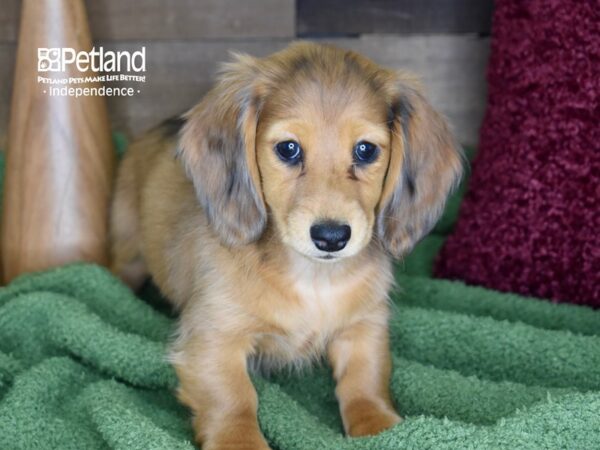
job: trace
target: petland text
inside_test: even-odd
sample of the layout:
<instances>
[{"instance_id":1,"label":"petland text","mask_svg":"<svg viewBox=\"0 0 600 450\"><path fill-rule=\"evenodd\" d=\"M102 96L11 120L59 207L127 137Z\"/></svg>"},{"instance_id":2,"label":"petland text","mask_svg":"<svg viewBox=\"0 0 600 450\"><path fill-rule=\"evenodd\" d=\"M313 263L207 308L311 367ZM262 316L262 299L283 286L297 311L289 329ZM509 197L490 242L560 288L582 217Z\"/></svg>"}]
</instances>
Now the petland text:
<instances>
[{"instance_id":1,"label":"petland text","mask_svg":"<svg viewBox=\"0 0 600 450\"><path fill-rule=\"evenodd\" d=\"M80 72L85 72L89 71L110 73L119 72L146 72L146 48L142 46L140 50L134 52L126 51L106 51L101 47L97 48L93 47L91 51L77 51L73 48L65 47L63 48L38 48L38 72L65 72L70 65L75 65Z\"/></svg>"}]
</instances>

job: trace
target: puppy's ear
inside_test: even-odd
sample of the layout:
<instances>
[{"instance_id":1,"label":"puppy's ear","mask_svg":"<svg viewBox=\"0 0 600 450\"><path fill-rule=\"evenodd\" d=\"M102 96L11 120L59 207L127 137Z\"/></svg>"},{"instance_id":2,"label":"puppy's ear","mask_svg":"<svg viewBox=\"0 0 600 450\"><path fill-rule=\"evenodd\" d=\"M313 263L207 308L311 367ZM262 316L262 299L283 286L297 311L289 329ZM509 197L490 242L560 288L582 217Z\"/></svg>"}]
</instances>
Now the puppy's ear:
<instances>
[{"instance_id":1,"label":"puppy's ear","mask_svg":"<svg viewBox=\"0 0 600 450\"><path fill-rule=\"evenodd\" d=\"M390 124L392 136L391 157L379 207L377 227L378 236L387 251L397 258L407 254L419 240L431 230L441 215L449 193L458 182L462 173L462 155L443 117L435 111L423 95L418 81L406 74L400 73L394 89L392 105L390 113Z\"/></svg>"},{"instance_id":2,"label":"puppy's ear","mask_svg":"<svg viewBox=\"0 0 600 450\"><path fill-rule=\"evenodd\" d=\"M248 56L237 56L235 61L224 66L217 84L206 96L201 103L186 114L187 121L182 131L178 154L195 188L198 199L207 216L210 223L225 245L232 246L249 243L258 239L266 226L266 211L260 186L260 177L256 161L255 142L258 112L262 94L257 74L257 60Z\"/></svg>"}]
</instances>

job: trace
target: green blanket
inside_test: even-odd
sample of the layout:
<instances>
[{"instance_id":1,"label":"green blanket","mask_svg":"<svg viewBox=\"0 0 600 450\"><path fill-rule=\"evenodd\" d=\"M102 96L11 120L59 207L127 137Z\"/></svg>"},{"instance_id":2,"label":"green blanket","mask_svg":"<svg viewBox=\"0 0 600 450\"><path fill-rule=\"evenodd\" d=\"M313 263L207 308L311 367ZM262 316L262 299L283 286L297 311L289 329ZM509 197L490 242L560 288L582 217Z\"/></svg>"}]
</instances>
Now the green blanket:
<instances>
[{"instance_id":1,"label":"green blanket","mask_svg":"<svg viewBox=\"0 0 600 450\"><path fill-rule=\"evenodd\" d=\"M375 437L352 439L343 435L329 369L323 366L301 375L278 374L269 379L254 378L260 400L259 417L261 428L274 449L286 450L353 449L565 448L600 449L600 311L519 297L428 277L432 261L456 214L460 191L437 228L398 269L399 291L394 294L394 311L391 324L393 359L392 393L405 422ZM189 415L172 394L177 380L165 357L165 349L176 322L152 286L137 297L103 268L81 264L21 277L0 291L0 449L192 449Z\"/></svg>"}]
</instances>

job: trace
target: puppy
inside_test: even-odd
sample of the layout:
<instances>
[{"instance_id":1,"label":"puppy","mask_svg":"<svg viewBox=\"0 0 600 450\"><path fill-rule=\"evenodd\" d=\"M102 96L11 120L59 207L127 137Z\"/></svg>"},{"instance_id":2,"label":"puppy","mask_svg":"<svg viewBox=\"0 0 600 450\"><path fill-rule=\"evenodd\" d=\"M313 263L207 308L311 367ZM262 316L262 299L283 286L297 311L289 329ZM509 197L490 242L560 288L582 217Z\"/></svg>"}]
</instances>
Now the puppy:
<instances>
[{"instance_id":1,"label":"puppy","mask_svg":"<svg viewBox=\"0 0 600 450\"><path fill-rule=\"evenodd\" d=\"M268 367L299 363L325 355L332 366L344 429L349 436L373 435L400 422L388 390L391 367L388 343L388 294L393 282L391 257L402 257L432 228L461 172L461 157L445 121L427 102L417 81L407 74L383 68L356 53L324 45L299 43L263 59L240 55L224 67L216 85L199 104L181 118L167 122L132 144L120 167L111 217L113 270L135 289L148 274L180 312L179 333L170 357L180 380L179 399L192 410L195 436L204 449L269 449L257 423L257 396L247 371L252 360Z\"/></svg>"}]
</instances>

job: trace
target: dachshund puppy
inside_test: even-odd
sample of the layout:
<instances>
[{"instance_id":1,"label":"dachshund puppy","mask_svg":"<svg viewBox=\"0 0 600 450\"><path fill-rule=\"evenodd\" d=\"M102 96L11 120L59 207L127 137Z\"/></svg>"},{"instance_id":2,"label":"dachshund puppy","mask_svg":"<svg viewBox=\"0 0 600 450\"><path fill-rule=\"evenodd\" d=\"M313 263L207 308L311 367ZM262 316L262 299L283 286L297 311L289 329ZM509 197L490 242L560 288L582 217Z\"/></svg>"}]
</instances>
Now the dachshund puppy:
<instances>
[{"instance_id":1,"label":"dachshund puppy","mask_svg":"<svg viewBox=\"0 0 600 450\"><path fill-rule=\"evenodd\" d=\"M450 191L461 175L461 156L445 121L427 102L417 81L408 74L380 67L363 56L331 46L300 43L265 58L238 56L224 67L216 85L201 102L182 117L167 122L132 144L120 167L111 217L113 270L135 289L148 274L180 312L179 332L170 356L180 380L179 399L192 410L195 436L204 449L269 449L257 422L257 396L248 373L253 363L269 368L309 361L325 354L332 366L344 429L351 436L373 435L400 422L388 390L391 367L388 339L388 293L393 283L392 257L402 257L435 225Z\"/></svg>"}]
</instances>

